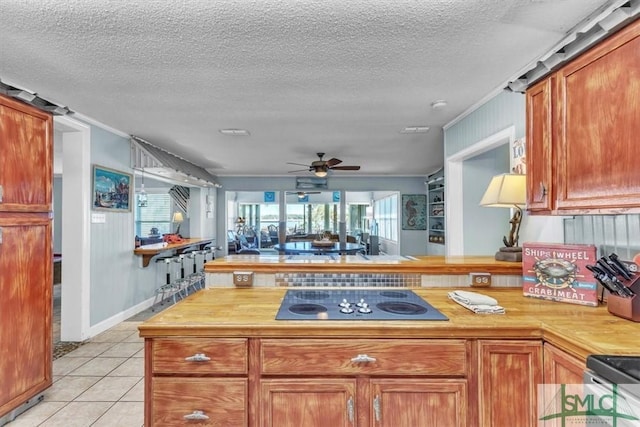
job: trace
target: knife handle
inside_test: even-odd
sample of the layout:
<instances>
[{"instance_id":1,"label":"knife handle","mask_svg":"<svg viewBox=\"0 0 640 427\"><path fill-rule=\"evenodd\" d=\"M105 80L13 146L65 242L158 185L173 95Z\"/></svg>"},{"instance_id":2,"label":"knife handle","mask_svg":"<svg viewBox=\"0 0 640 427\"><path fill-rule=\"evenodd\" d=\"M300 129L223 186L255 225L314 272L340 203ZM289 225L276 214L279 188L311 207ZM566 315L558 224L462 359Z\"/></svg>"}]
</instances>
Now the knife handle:
<instances>
[{"instance_id":1,"label":"knife handle","mask_svg":"<svg viewBox=\"0 0 640 427\"><path fill-rule=\"evenodd\" d=\"M614 253L609 254L609 259L612 263L620 272L623 277L628 280L632 278L632 274L624 263L620 261L619 257Z\"/></svg>"},{"instance_id":2,"label":"knife handle","mask_svg":"<svg viewBox=\"0 0 640 427\"><path fill-rule=\"evenodd\" d=\"M602 257L597 261L597 265L603 270L607 273L606 274L613 277L617 276L618 273L612 269L612 267L607 263L606 258Z\"/></svg>"}]
</instances>

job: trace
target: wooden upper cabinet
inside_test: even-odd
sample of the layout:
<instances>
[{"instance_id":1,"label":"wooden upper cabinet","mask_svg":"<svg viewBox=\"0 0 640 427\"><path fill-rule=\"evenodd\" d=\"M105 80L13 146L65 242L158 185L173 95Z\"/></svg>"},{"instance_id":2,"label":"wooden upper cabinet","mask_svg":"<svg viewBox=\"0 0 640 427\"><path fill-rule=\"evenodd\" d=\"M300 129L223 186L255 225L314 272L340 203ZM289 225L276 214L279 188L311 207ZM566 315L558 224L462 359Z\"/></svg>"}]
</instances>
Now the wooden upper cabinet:
<instances>
[{"instance_id":1,"label":"wooden upper cabinet","mask_svg":"<svg viewBox=\"0 0 640 427\"><path fill-rule=\"evenodd\" d=\"M548 78L527 89L526 100L527 134L526 150L527 168L527 208L531 211L548 212L552 209L553 177L551 136L553 128L552 107L552 97L551 92L554 79Z\"/></svg>"},{"instance_id":2,"label":"wooden upper cabinet","mask_svg":"<svg viewBox=\"0 0 640 427\"><path fill-rule=\"evenodd\" d=\"M0 164L0 212L49 212L52 206L53 146L53 123L52 116L33 107L0 95Z\"/></svg>"},{"instance_id":3,"label":"wooden upper cabinet","mask_svg":"<svg viewBox=\"0 0 640 427\"><path fill-rule=\"evenodd\" d=\"M532 213L579 214L608 214L640 212L640 164L636 155L640 130L640 21L636 21L573 60L550 76L529 88L526 95L527 117L527 209Z\"/></svg>"},{"instance_id":4,"label":"wooden upper cabinet","mask_svg":"<svg viewBox=\"0 0 640 427\"><path fill-rule=\"evenodd\" d=\"M640 208L640 165L637 154L640 131L640 20L610 38L564 67L557 73L559 97L557 154L558 158L558 178L557 207L559 211L594 208L617 209Z\"/></svg>"}]
</instances>

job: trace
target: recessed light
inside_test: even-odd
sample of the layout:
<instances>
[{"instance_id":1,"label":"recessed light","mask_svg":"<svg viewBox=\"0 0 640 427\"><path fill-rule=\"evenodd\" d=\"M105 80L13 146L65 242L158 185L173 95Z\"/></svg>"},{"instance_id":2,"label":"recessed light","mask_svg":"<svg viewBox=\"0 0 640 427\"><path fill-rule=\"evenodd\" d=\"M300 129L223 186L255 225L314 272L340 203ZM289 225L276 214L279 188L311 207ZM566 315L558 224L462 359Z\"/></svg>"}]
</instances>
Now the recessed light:
<instances>
[{"instance_id":1,"label":"recessed light","mask_svg":"<svg viewBox=\"0 0 640 427\"><path fill-rule=\"evenodd\" d=\"M410 127L406 127L400 131L400 133L405 134L426 133L431 129L427 126L412 126Z\"/></svg>"},{"instance_id":2,"label":"recessed light","mask_svg":"<svg viewBox=\"0 0 640 427\"><path fill-rule=\"evenodd\" d=\"M220 129L219 132L225 135L240 136L249 136L250 132L248 130L242 129Z\"/></svg>"},{"instance_id":3,"label":"recessed light","mask_svg":"<svg viewBox=\"0 0 640 427\"><path fill-rule=\"evenodd\" d=\"M440 109L445 107L446 105L447 107L447 102L444 100L437 100L431 103L431 107L434 109Z\"/></svg>"}]
</instances>

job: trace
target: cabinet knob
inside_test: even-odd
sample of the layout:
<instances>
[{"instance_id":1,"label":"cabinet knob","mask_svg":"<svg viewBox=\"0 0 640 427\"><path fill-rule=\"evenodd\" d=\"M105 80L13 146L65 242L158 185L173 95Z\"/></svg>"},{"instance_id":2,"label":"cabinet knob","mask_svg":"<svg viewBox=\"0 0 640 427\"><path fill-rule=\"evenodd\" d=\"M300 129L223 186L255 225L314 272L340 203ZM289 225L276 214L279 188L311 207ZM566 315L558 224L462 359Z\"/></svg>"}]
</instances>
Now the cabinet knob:
<instances>
[{"instance_id":1,"label":"cabinet knob","mask_svg":"<svg viewBox=\"0 0 640 427\"><path fill-rule=\"evenodd\" d=\"M369 356L366 354L358 354L355 358L351 358L351 362L356 363L367 363L376 362L377 358Z\"/></svg>"},{"instance_id":2,"label":"cabinet knob","mask_svg":"<svg viewBox=\"0 0 640 427\"><path fill-rule=\"evenodd\" d=\"M189 420L198 420L196 421L203 420L209 420L209 416L205 415L203 411L198 410L194 410L191 414L185 415L183 417L184 419Z\"/></svg>"},{"instance_id":3,"label":"cabinet knob","mask_svg":"<svg viewBox=\"0 0 640 427\"><path fill-rule=\"evenodd\" d=\"M185 361L194 362L201 362L210 361L211 359L204 354L202 353L197 353L192 356L187 357L186 356Z\"/></svg>"}]
</instances>

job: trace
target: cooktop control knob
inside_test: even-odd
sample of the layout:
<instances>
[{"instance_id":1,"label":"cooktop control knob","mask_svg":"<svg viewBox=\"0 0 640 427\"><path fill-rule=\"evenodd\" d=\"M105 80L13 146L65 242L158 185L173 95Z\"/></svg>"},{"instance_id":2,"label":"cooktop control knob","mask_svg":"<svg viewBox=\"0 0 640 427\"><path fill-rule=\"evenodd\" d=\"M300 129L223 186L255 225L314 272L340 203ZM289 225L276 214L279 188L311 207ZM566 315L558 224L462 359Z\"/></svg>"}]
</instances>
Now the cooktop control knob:
<instances>
[{"instance_id":1,"label":"cooktop control knob","mask_svg":"<svg viewBox=\"0 0 640 427\"><path fill-rule=\"evenodd\" d=\"M364 299L362 297L358 303L356 303L357 308L358 307L364 307L362 306L366 305L368 306Z\"/></svg>"},{"instance_id":2,"label":"cooktop control knob","mask_svg":"<svg viewBox=\"0 0 640 427\"><path fill-rule=\"evenodd\" d=\"M338 305L341 307L348 308L352 305L345 299L343 299L341 303Z\"/></svg>"},{"instance_id":3,"label":"cooktop control knob","mask_svg":"<svg viewBox=\"0 0 640 427\"><path fill-rule=\"evenodd\" d=\"M340 312L344 314L350 314L354 312L355 311L351 308L347 306L340 309Z\"/></svg>"},{"instance_id":4,"label":"cooktop control knob","mask_svg":"<svg viewBox=\"0 0 640 427\"><path fill-rule=\"evenodd\" d=\"M370 309L368 304L363 302L360 306L359 310L358 311L359 313L368 314L372 312L372 310Z\"/></svg>"}]
</instances>

